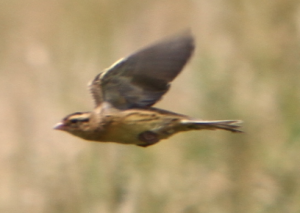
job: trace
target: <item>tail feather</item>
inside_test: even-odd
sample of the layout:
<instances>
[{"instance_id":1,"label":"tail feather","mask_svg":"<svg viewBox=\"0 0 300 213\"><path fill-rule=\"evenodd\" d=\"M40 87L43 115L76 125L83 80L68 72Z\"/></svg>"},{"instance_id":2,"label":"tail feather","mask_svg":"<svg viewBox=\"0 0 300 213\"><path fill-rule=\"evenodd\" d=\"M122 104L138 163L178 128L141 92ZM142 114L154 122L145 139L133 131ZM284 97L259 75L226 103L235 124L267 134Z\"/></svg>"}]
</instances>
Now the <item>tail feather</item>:
<instances>
[{"instance_id":1,"label":"tail feather","mask_svg":"<svg viewBox=\"0 0 300 213\"><path fill-rule=\"evenodd\" d=\"M242 126L239 125L243 122L239 120L205 120L201 121L197 120L193 121L194 120L186 120L181 122L189 129L193 129L197 130L204 129L211 129L209 130L221 129L233 132L244 132L238 129Z\"/></svg>"}]
</instances>

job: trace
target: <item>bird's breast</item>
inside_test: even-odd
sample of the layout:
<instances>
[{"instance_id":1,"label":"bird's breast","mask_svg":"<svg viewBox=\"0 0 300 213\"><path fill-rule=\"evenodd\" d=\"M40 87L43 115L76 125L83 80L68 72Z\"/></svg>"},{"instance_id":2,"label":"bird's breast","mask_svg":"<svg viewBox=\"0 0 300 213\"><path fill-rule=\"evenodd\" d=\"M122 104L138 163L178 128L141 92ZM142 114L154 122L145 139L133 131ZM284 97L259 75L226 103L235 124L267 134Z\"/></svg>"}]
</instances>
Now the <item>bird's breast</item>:
<instances>
[{"instance_id":1,"label":"bird's breast","mask_svg":"<svg viewBox=\"0 0 300 213\"><path fill-rule=\"evenodd\" d=\"M128 110L126 111L122 111L113 115L109 115L105 116L102 123L103 129L101 136L101 141L106 142L114 142L128 144L139 144L139 134L146 131L150 131L158 133L169 131L173 133L171 127L176 123L178 119L175 119L168 116L164 116L158 113L150 111L144 110ZM161 137L166 138L162 134Z\"/></svg>"}]
</instances>

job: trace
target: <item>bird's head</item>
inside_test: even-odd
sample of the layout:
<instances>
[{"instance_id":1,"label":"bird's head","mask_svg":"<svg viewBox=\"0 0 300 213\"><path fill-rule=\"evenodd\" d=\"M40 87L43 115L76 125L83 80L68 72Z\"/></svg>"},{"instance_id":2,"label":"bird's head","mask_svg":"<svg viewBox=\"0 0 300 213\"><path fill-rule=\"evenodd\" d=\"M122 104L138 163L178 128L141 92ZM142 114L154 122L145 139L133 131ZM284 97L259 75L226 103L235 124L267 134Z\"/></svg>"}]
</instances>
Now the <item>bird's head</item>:
<instances>
[{"instance_id":1,"label":"bird's head","mask_svg":"<svg viewBox=\"0 0 300 213\"><path fill-rule=\"evenodd\" d=\"M76 136L86 139L88 139L89 132L91 131L91 127L90 120L92 113L90 112L77 112L69 115L62 119L62 121L58 123L54 126L54 129L59 130L65 131Z\"/></svg>"}]
</instances>

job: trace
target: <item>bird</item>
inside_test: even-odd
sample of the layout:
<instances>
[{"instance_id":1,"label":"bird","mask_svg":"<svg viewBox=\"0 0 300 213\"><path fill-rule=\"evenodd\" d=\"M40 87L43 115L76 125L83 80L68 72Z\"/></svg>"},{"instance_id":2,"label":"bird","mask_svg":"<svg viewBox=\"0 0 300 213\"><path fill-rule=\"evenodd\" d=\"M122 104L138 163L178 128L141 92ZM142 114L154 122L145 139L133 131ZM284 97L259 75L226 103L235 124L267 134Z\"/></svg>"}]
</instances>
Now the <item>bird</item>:
<instances>
[{"instance_id":1,"label":"bird","mask_svg":"<svg viewBox=\"0 0 300 213\"><path fill-rule=\"evenodd\" d=\"M93 110L89 112L75 112L63 118L61 122L57 123L53 129L65 131L73 135L89 141L102 142L112 142L122 144L133 144L142 147L147 147L168 138L176 133L191 130L215 130L220 129L236 133L241 132L240 127L241 120L204 120L192 118L188 116L166 110L153 107L170 88L170 84L182 70L194 53L195 45L195 40L190 30L186 30L158 41L126 57L119 60L99 74L89 83L89 89L94 100L95 106Z\"/></svg>"}]
</instances>

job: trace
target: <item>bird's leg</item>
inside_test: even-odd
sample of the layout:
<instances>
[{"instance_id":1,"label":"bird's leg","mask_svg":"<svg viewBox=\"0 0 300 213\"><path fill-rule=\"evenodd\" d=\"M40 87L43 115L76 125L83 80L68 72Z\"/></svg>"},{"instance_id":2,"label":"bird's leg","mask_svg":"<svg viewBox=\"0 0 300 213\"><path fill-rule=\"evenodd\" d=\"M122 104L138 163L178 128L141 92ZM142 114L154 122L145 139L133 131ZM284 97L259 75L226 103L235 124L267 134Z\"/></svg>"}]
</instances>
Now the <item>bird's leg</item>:
<instances>
[{"instance_id":1,"label":"bird's leg","mask_svg":"<svg viewBox=\"0 0 300 213\"><path fill-rule=\"evenodd\" d=\"M150 131L146 131L144 132L143 132L138 135L138 139L143 142L145 143L143 144L138 144L138 146L146 147L152 145L160 141L158 134L154 132Z\"/></svg>"}]
</instances>

